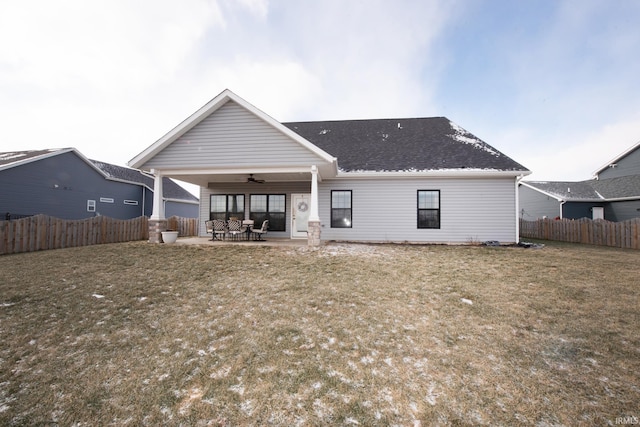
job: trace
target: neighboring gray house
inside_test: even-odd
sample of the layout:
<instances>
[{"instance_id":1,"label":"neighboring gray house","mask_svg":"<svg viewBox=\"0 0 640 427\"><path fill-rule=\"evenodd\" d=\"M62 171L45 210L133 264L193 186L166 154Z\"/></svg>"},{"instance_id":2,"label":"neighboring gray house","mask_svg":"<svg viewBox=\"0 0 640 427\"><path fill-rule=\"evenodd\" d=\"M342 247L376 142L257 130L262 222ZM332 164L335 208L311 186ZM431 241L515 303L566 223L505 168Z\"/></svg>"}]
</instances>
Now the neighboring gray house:
<instances>
[{"instance_id":1,"label":"neighboring gray house","mask_svg":"<svg viewBox=\"0 0 640 427\"><path fill-rule=\"evenodd\" d=\"M151 214L152 207L154 178L138 170L88 159L74 148L5 152L0 154L0 219L43 214L63 219L79 219L99 215L120 219L128 219ZM169 216L198 217L198 199L172 180L164 179L164 201Z\"/></svg>"},{"instance_id":2,"label":"neighboring gray house","mask_svg":"<svg viewBox=\"0 0 640 427\"><path fill-rule=\"evenodd\" d=\"M604 219L617 222L640 217L640 142L633 146L594 172L593 179L579 182L537 182L521 181L519 189L520 201L520 216L526 220L533 220L544 217L553 218L579 219L581 218Z\"/></svg>"},{"instance_id":3,"label":"neighboring gray house","mask_svg":"<svg viewBox=\"0 0 640 427\"><path fill-rule=\"evenodd\" d=\"M227 219L231 216L254 219L258 224L269 218L269 237L308 239L313 246L320 240L382 242L469 243L490 240L513 243L518 241L517 181L531 171L443 117L286 123L280 123L230 91L225 90L163 137L129 162L129 166L154 172L156 179L167 176L200 186L200 235L206 235L204 221L214 218ZM153 219L161 223L166 215L154 206Z\"/></svg>"}]
</instances>

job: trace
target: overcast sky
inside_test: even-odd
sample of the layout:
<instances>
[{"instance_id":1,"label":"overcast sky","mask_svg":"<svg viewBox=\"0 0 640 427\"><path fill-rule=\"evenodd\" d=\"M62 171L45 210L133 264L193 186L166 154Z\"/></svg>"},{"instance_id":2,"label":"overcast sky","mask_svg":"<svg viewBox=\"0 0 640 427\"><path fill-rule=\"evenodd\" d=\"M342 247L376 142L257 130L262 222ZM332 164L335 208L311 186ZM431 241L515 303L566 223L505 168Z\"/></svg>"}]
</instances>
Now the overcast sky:
<instances>
[{"instance_id":1,"label":"overcast sky","mask_svg":"<svg viewBox=\"0 0 640 427\"><path fill-rule=\"evenodd\" d=\"M0 151L74 147L89 158L122 166L227 87L280 122L286 121L445 116L533 171L528 180L588 180L596 169L640 140L640 1L636 0L361 0L183 0L179 1L95 0L0 0Z\"/></svg>"}]
</instances>

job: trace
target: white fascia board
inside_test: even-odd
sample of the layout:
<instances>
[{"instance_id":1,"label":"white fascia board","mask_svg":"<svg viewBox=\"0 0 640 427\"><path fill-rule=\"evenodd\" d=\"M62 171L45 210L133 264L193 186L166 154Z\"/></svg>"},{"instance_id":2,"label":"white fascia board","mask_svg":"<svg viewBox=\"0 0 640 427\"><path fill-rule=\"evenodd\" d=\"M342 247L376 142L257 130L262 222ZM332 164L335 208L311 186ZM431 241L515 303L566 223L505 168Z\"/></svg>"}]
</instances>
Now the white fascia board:
<instances>
[{"instance_id":1,"label":"white fascia board","mask_svg":"<svg viewBox=\"0 0 640 427\"><path fill-rule=\"evenodd\" d=\"M311 151L325 161L330 163L336 161L336 159L268 115L229 90L230 89L226 89L182 122L175 127L161 138L127 163L131 167L139 169L150 159L163 149L175 141L207 117L223 106L227 102L232 101L238 104L265 122Z\"/></svg>"},{"instance_id":2,"label":"white fascia board","mask_svg":"<svg viewBox=\"0 0 640 427\"><path fill-rule=\"evenodd\" d=\"M199 175L235 174L247 174L252 173L256 174L275 173L310 173L310 166L302 166L300 167L250 167L244 167L240 168L234 167L218 167L211 169L159 169L160 173L164 176L179 175L190 175L194 176Z\"/></svg>"},{"instance_id":3,"label":"white fascia board","mask_svg":"<svg viewBox=\"0 0 640 427\"><path fill-rule=\"evenodd\" d=\"M628 149L623 152L612 159L596 170L592 174L592 176L595 180L601 172L606 169L611 165L616 163L620 160L632 152L636 149L640 148L640 141L639 141Z\"/></svg>"},{"instance_id":4,"label":"white fascia board","mask_svg":"<svg viewBox=\"0 0 640 427\"><path fill-rule=\"evenodd\" d=\"M197 200L196 201L180 199L170 198L163 197L163 200L167 202L182 203L184 204L199 205L201 201Z\"/></svg>"},{"instance_id":5,"label":"white fascia board","mask_svg":"<svg viewBox=\"0 0 640 427\"><path fill-rule=\"evenodd\" d=\"M0 171L13 168L33 162L38 161L55 156L70 152L74 152L82 159L92 164L90 165L95 168L95 166L84 157L77 149L73 148L62 148L60 149L49 149L48 153L24 159L18 159L14 162L8 163L4 165L0 166ZM39 149L34 151L40 151Z\"/></svg>"},{"instance_id":6,"label":"white fascia board","mask_svg":"<svg viewBox=\"0 0 640 427\"><path fill-rule=\"evenodd\" d=\"M601 202L605 202L603 201L610 202L614 202L631 201L635 201L640 200L640 195L638 196L634 196L615 198L611 198L599 200Z\"/></svg>"},{"instance_id":7,"label":"white fascia board","mask_svg":"<svg viewBox=\"0 0 640 427\"><path fill-rule=\"evenodd\" d=\"M566 200L559 196L540 189L536 187L531 185L528 183L524 181L520 181L519 184L538 192L554 199L560 202L565 202Z\"/></svg>"},{"instance_id":8,"label":"white fascia board","mask_svg":"<svg viewBox=\"0 0 640 427\"><path fill-rule=\"evenodd\" d=\"M412 171L364 171L346 172L342 171L338 172L336 178L359 179L364 178L368 179L377 178L503 178L507 177L518 178L530 174L530 171L505 171L476 169L468 169L462 170L457 169L453 170Z\"/></svg>"}]
</instances>

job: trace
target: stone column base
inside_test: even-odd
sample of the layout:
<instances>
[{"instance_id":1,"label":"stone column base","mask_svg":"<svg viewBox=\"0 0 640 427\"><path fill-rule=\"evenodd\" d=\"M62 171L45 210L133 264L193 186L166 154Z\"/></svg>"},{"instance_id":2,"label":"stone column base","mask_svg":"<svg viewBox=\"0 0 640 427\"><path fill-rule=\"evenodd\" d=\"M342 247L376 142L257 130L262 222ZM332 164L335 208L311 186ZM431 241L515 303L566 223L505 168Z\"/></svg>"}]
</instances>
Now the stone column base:
<instances>
[{"instance_id":1,"label":"stone column base","mask_svg":"<svg viewBox=\"0 0 640 427\"><path fill-rule=\"evenodd\" d=\"M148 221L149 225L149 243L162 243L162 239L161 232L166 231L167 225L167 220L153 220L151 219Z\"/></svg>"},{"instance_id":2,"label":"stone column base","mask_svg":"<svg viewBox=\"0 0 640 427\"><path fill-rule=\"evenodd\" d=\"M308 247L319 247L321 243L321 221L308 221Z\"/></svg>"}]
</instances>

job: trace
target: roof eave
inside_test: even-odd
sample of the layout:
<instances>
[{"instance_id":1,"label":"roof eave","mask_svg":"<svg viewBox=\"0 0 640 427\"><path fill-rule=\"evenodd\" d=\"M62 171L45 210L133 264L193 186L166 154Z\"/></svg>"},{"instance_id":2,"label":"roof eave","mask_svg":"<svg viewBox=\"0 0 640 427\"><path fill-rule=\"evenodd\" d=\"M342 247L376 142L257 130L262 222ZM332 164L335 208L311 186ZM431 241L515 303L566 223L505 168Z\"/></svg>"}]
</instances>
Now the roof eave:
<instances>
[{"instance_id":1,"label":"roof eave","mask_svg":"<svg viewBox=\"0 0 640 427\"><path fill-rule=\"evenodd\" d=\"M599 174L603 171L610 167L611 165L617 163L621 159L640 147L640 141L639 141L633 145L622 153L618 155L593 172L592 175L593 179L598 179Z\"/></svg>"},{"instance_id":2,"label":"roof eave","mask_svg":"<svg viewBox=\"0 0 640 427\"><path fill-rule=\"evenodd\" d=\"M487 178L500 177L498 178L513 177L522 177L531 174L531 171L525 170L517 170L511 171L484 169L453 169L449 170L397 171L338 171L337 178L396 178Z\"/></svg>"}]
</instances>

